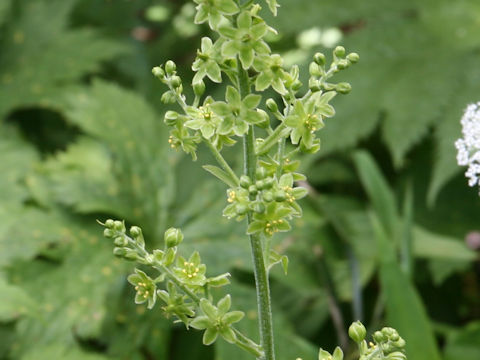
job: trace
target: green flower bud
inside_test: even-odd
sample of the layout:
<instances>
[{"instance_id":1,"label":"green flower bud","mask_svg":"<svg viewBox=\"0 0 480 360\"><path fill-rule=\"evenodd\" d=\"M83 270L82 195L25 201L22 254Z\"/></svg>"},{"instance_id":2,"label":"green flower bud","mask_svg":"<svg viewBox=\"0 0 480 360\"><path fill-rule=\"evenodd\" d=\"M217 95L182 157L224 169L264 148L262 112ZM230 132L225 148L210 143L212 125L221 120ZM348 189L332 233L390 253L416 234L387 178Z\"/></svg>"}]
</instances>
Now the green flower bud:
<instances>
[{"instance_id":1,"label":"green flower bud","mask_svg":"<svg viewBox=\"0 0 480 360\"><path fill-rule=\"evenodd\" d=\"M245 189L248 189L249 187L252 183L250 177L249 177L246 175L242 175L239 180L240 182L240 186Z\"/></svg>"},{"instance_id":2,"label":"green flower bud","mask_svg":"<svg viewBox=\"0 0 480 360\"><path fill-rule=\"evenodd\" d=\"M345 55L345 48L342 46L337 46L334 50L334 55L338 57L344 57Z\"/></svg>"},{"instance_id":3,"label":"green flower bud","mask_svg":"<svg viewBox=\"0 0 480 360\"><path fill-rule=\"evenodd\" d=\"M176 246L180 244L183 240L184 236L180 229L174 228L171 228L167 229L164 235L165 246L168 248L171 248Z\"/></svg>"},{"instance_id":4,"label":"green flower bud","mask_svg":"<svg viewBox=\"0 0 480 360\"><path fill-rule=\"evenodd\" d=\"M258 113L261 115L262 119L260 122L256 123L256 126L261 127L259 128L266 129L270 124L270 118L268 114L264 111L260 109L256 109L257 113Z\"/></svg>"},{"instance_id":5,"label":"green flower bud","mask_svg":"<svg viewBox=\"0 0 480 360\"><path fill-rule=\"evenodd\" d=\"M116 237L114 241L114 245L118 246L119 247L124 247L128 244L128 240L124 237Z\"/></svg>"},{"instance_id":6,"label":"green flower bud","mask_svg":"<svg viewBox=\"0 0 480 360\"><path fill-rule=\"evenodd\" d=\"M274 179L272 177L268 177L264 179L264 189L268 189L272 188L272 187L274 183Z\"/></svg>"},{"instance_id":7,"label":"green flower bud","mask_svg":"<svg viewBox=\"0 0 480 360\"><path fill-rule=\"evenodd\" d=\"M105 227L110 228L108 229L112 229L114 225L114 221L111 219L107 219L105 223Z\"/></svg>"},{"instance_id":8,"label":"green flower bud","mask_svg":"<svg viewBox=\"0 0 480 360\"><path fill-rule=\"evenodd\" d=\"M199 97L203 95L205 91L206 87L204 81L202 80L194 84L193 85L194 94Z\"/></svg>"},{"instance_id":9,"label":"green flower bud","mask_svg":"<svg viewBox=\"0 0 480 360\"><path fill-rule=\"evenodd\" d=\"M170 82L171 80L171 83L172 87L177 88L181 85L181 78L178 76L174 75L173 77L172 75Z\"/></svg>"},{"instance_id":10,"label":"green flower bud","mask_svg":"<svg viewBox=\"0 0 480 360\"><path fill-rule=\"evenodd\" d=\"M118 221L114 221L114 229L120 232L124 232L125 230L124 222L116 220Z\"/></svg>"},{"instance_id":11,"label":"green flower bud","mask_svg":"<svg viewBox=\"0 0 480 360\"><path fill-rule=\"evenodd\" d=\"M346 69L351 64L346 60L343 59L341 60L337 63L337 68L340 70Z\"/></svg>"},{"instance_id":12,"label":"green flower bud","mask_svg":"<svg viewBox=\"0 0 480 360\"><path fill-rule=\"evenodd\" d=\"M380 331L376 331L372 336L374 340L378 343L380 343L386 340L386 338L382 332Z\"/></svg>"},{"instance_id":13,"label":"green flower bud","mask_svg":"<svg viewBox=\"0 0 480 360\"><path fill-rule=\"evenodd\" d=\"M292 85L292 89L295 91L299 90L302 86L302 83L298 80L296 80Z\"/></svg>"},{"instance_id":14,"label":"green flower bud","mask_svg":"<svg viewBox=\"0 0 480 360\"><path fill-rule=\"evenodd\" d=\"M103 233L104 237L108 238L112 238L114 235L115 234L113 230L107 228L106 230L105 228Z\"/></svg>"},{"instance_id":15,"label":"green flower bud","mask_svg":"<svg viewBox=\"0 0 480 360\"><path fill-rule=\"evenodd\" d=\"M265 202L269 202L273 201L273 195L271 191L266 191L262 193L262 197Z\"/></svg>"},{"instance_id":16,"label":"green flower bud","mask_svg":"<svg viewBox=\"0 0 480 360\"><path fill-rule=\"evenodd\" d=\"M265 178L267 176L267 172L265 168L261 166L256 169L256 178L257 180L261 180Z\"/></svg>"},{"instance_id":17,"label":"green flower bud","mask_svg":"<svg viewBox=\"0 0 480 360\"><path fill-rule=\"evenodd\" d=\"M169 60L168 60L165 65L165 70L168 75L173 75L176 69L176 65L173 61Z\"/></svg>"},{"instance_id":18,"label":"green flower bud","mask_svg":"<svg viewBox=\"0 0 480 360\"><path fill-rule=\"evenodd\" d=\"M351 61L350 62L354 64L358 62L359 60L359 54L355 53L351 53L347 55L347 60Z\"/></svg>"},{"instance_id":19,"label":"green flower bud","mask_svg":"<svg viewBox=\"0 0 480 360\"><path fill-rule=\"evenodd\" d=\"M276 102L273 99L269 98L268 100L267 98L266 104L267 108L272 112L277 112L278 110L278 106Z\"/></svg>"},{"instance_id":20,"label":"green flower bud","mask_svg":"<svg viewBox=\"0 0 480 360\"><path fill-rule=\"evenodd\" d=\"M254 185L250 185L248 189L250 195L254 196L257 195L258 191L257 187Z\"/></svg>"},{"instance_id":21,"label":"green flower bud","mask_svg":"<svg viewBox=\"0 0 480 360\"><path fill-rule=\"evenodd\" d=\"M130 233L132 237L136 238L142 235L142 229L137 226L132 226L130 229Z\"/></svg>"},{"instance_id":22,"label":"green flower bud","mask_svg":"<svg viewBox=\"0 0 480 360\"><path fill-rule=\"evenodd\" d=\"M316 63L321 66L322 66L326 63L326 59L324 54L318 52L318 53L315 54L313 58L314 58L315 63Z\"/></svg>"},{"instance_id":23,"label":"green flower bud","mask_svg":"<svg viewBox=\"0 0 480 360\"><path fill-rule=\"evenodd\" d=\"M113 254L118 257L124 257L127 253L127 249L126 249L122 247L115 247L113 250Z\"/></svg>"},{"instance_id":24,"label":"green flower bud","mask_svg":"<svg viewBox=\"0 0 480 360\"><path fill-rule=\"evenodd\" d=\"M362 342L365 339L366 335L366 330L365 326L359 321L355 321L357 322L352 323L348 330L348 333L351 339L358 343Z\"/></svg>"},{"instance_id":25,"label":"green flower bud","mask_svg":"<svg viewBox=\"0 0 480 360\"><path fill-rule=\"evenodd\" d=\"M310 75L318 77L322 75L322 72L318 64L314 62L311 62L309 66L309 71Z\"/></svg>"},{"instance_id":26,"label":"green flower bud","mask_svg":"<svg viewBox=\"0 0 480 360\"><path fill-rule=\"evenodd\" d=\"M286 200L286 195L284 191L283 190L279 190L274 193L274 198L276 202L282 202Z\"/></svg>"},{"instance_id":27,"label":"green flower bud","mask_svg":"<svg viewBox=\"0 0 480 360\"><path fill-rule=\"evenodd\" d=\"M400 349L405 347L406 343L404 339L403 338L399 338L399 339L391 343L395 346L395 347Z\"/></svg>"},{"instance_id":28,"label":"green flower bud","mask_svg":"<svg viewBox=\"0 0 480 360\"><path fill-rule=\"evenodd\" d=\"M165 124L169 126L174 126L177 124L177 120L179 115L177 112L173 111L168 111L165 113L164 120Z\"/></svg>"},{"instance_id":29,"label":"green flower bud","mask_svg":"<svg viewBox=\"0 0 480 360\"><path fill-rule=\"evenodd\" d=\"M167 91L162 95L161 100L164 104L175 103L176 101L175 95L170 91Z\"/></svg>"},{"instance_id":30,"label":"green flower bud","mask_svg":"<svg viewBox=\"0 0 480 360\"><path fill-rule=\"evenodd\" d=\"M309 88L312 92L316 92L320 90L320 85L318 80L312 77L312 78L309 79Z\"/></svg>"},{"instance_id":31,"label":"green flower bud","mask_svg":"<svg viewBox=\"0 0 480 360\"><path fill-rule=\"evenodd\" d=\"M152 69L152 74L159 79L163 80L165 76L165 72L164 71L161 67L157 66Z\"/></svg>"},{"instance_id":32,"label":"green flower bud","mask_svg":"<svg viewBox=\"0 0 480 360\"><path fill-rule=\"evenodd\" d=\"M264 204L260 202L258 202L254 204L253 208L254 212L259 213L259 214L264 213L266 209Z\"/></svg>"},{"instance_id":33,"label":"green flower bud","mask_svg":"<svg viewBox=\"0 0 480 360\"><path fill-rule=\"evenodd\" d=\"M257 189L261 190L264 189L264 181L262 180L257 180L255 184L257 188Z\"/></svg>"},{"instance_id":34,"label":"green flower bud","mask_svg":"<svg viewBox=\"0 0 480 360\"><path fill-rule=\"evenodd\" d=\"M351 90L352 88L350 84L345 82L341 82L335 86L335 91L336 91L342 94L348 94Z\"/></svg>"}]
</instances>

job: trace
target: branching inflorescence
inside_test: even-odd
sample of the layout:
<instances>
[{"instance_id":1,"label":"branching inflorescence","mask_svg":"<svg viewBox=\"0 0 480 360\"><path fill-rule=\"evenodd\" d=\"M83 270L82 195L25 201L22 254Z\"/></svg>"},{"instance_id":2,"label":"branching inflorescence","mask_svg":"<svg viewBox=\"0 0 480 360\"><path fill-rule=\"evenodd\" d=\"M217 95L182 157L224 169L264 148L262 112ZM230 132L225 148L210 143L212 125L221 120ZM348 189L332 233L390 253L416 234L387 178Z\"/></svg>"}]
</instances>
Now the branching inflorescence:
<instances>
[{"instance_id":1,"label":"branching inflorescence","mask_svg":"<svg viewBox=\"0 0 480 360\"><path fill-rule=\"evenodd\" d=\"M300 161L292 159L298 152L315 153L321 148L316 133L324 127L324 119L334 116L335 111L330 103L337 94L346 94L352 89L348 83L332 83L331 79L333 75L357 62L360 57L355 53L347 53L341 45L334 49L332 62L328 65L324 54L316 53L309 67L310 78L306 87L299 81L299 67L284 68L282 56L273 53L265 40L268 33L277 33L258 15L262 7L252 0L194 0L197 5L196 24L207 23L216 36L202 38L192 69L195 73L192 84L194 98L189 101L185 95L182 80L173 61L167 61L164 66L154 67L152 73L169 88L161 97L164 103L178 103L180 111L167 110L164 121L170 128L169 145L175 149L180 149L197 159L197 147L203 142L213 155L219 166L209 165L203 167L227 185L226 204L222 214L229 219L246 220L246 233L249 237L253 256L259 319L260 345L236 329L234 324L242 319L244 313L230 310L231 302L230 294L215 302L209 288L227 285L229 273L209 278L197 251L187 259L177 255L177 247L184 238L180 230L171 228L165 232L165 248L149 253L145 248L141 229L133 226L128 236L123 222L110 220L105 221L105 236L114 239L116 255L146 265L160 273L155 279L138 269L128 279L137 292L135 300L152 308L159 299L165 314L174 317L189 327L204 330L203 343L209 345L219 337L249 352L258 359L275 360L268 270L279 262L287 271L287 258L269 248L271 239L276 233L291 230L291 219L302 216L302 210L297 201L308 194L306 189L295 185L295 181L304 180L305 176L296 172ZM234 146L239 139L243 147L244 159L243 174L236 174L221 153L224 146ZM223 99L214 99L205 95L207 79L215 83L228 82ZM405 357L377 357L370 348L361 345L363 359L401 359ZM261 93L271 87L279 100L271 98L265 99ZM269 8L275 15L278 7L276 0L265 0ZM158 283L165 283L163 290L157 290ZM337 349L333 359L341 359Z\"/></svg>"}]
</instances>

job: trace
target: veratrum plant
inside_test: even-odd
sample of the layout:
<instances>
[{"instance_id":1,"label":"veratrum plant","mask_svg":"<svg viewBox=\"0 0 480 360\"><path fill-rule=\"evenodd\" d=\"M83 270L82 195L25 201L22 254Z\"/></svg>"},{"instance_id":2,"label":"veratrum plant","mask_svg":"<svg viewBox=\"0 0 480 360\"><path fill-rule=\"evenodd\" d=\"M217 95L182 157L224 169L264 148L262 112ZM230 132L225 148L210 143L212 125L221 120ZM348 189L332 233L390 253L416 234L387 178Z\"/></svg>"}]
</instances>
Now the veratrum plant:
<instances>
[{"instance_id":1,"label":"veratrum plant","mask_svg":"<svg viewBox=\"0 0 480 360\"><path fill-rule=\"evenodd\" d=\"M305 175L295 172L300 163L292 159L297 152L315 153L321 148L316 134L324 125L324 119L334 116L335 111L330 103L337 94L347 94L351 88L349 84L331 82L332 76L357 62L360 57L355 53L347 54L341 45L334 49L332 62L328 65L324 54L316 53L309 67L310 76L307 90L299 80L299 68L284 69L281 55L273 54L265 39L269 32L276 33L260 16L260 5L253 1L223 0L194 0L197 5L196 24L207 23L216 34L215 38L204 37L192 67L195 73L193 80L194 99L190 102L183 93L183 84L173 61L153 69L153 74L169 88L161 97L164 103L178 103L182 112L168 111L165 115L165 123L171 128L169 142L172 148L181 149L196 159L197 148L202 142L212 152L220 167L209 165L204 168L228 186L224 216L230 219L244 220L252 251L257 296L260 340L259 345L234 326L245 315L240 311L231 310L232 300L229 294L218 300L213 299L211 288L229 284L228 273L209 278L199 253L195 252L187 259L177 255L177 248L184 237L179 229L170 228L165 233L163 250L146 251L141 229L133 226L128 236L123 221L106 220L104 235L115 240L114 254L150 267L158 272L154 277L138 269L127 278L137 291L135 303L146 303L149 310L159 301L166 315L184 323L186 327L204 331L203 344L210 345L219 337L247 351L258 359L275 360L271 304L268 273L273 264L281 263L286 271L288 259L272 250L270 244L274 234L291 230L290 220L303 214L297 201L307 195L307 189L295 185L295 181L305 180ZM361 359L405 359L403 348L404 342L393 329L386 328L374 336L376 344L367 345L364 340L366 331L362 324L354 323L351 335L359 344ZM243 174L236 174L221 153L224 146L234 146L239 139L243 147L244 161ZM224 99L214 99L210 96L204 96L206 78L217 83L228 81ZM338 347L332 355L321 349L319 359L343 359L343 352ZM282 101L263 98L262 92L271 87ZM278 6L276 0L267 0L268 7L275 15ZM268 113L258 108L264 101ZM286 150L286 141L293 147Z\"/></svg>"}]
</instances>

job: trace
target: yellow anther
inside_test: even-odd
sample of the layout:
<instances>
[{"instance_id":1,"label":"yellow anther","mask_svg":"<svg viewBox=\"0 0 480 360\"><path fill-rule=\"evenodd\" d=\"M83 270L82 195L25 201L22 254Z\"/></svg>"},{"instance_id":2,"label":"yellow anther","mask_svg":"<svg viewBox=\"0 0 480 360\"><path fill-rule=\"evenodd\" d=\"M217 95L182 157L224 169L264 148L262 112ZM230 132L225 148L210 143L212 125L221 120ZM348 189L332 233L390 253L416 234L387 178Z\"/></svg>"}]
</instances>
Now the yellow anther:
<instances>
[{"instance_id":1,"label":"yellow anther","mask_svg":"<svg viewBox=\"0 0 480 360\"><path fill-rule=\"evenodd\" d=\"M139 290L139 286L135 286L135 290L138 291Z\"/></svg>"},{"instance_id":2,"label":"yellow anther","mask_svg":"<svg viewBox=\"0 0 480 360\"><path fill-rule=\"evenodd\" d=\"M278 221L274 220L272 222L274 225L278 223L276 222Z\"/></svg>"},{"instance_id":3,"label":"yellow anther","mask_svg":"<svg viewBox=\"0 0 480 360\"><path fill-rule=\"evenodd\" d=\"M184 266L187 266L188 264L189 263L185 261L184 264Z\"/></svg>"},{"instance_id":4,"label":"yellow anther","mask_svg":"<svg viewBox=\"0 0 480 360\"><path fill-rule=\"evenodd\" d=\"M277 223L282 224L283 222L283 220L281 219L277 221L279 222Z\"/></svg>"},{"instance_id":5,"label":"yellow anther","mask_svg":"<svg viewBox=\"0 0 480 360\"><path fill-rule=\"evenodd\" d=\"M184 269L182 269L182 272L184 273L188 272Z\"/></svg>"},{"instance_id":6,"label":"yellow anther","mask_svg":"<svg viewBox=\"0 0 480 360\"><path fill-rule=\"evenodd\" d=\"M192 278L194 276L191 274L186 275L189 277L187 278Z\"/></svg>"},{"instance_id":7,"label":"yellow anther","mask_svg":"<svg viewBox=\"0 0 480 360\"><path fill-rule=\"evenodd\" d=\"M266 225L267 228L271 226L270 222L269 224L268 222Z\"/></svg>"},{"instance_id":8,"label":"yellow anther","mask_svg":"<svg viewBox=\"0 0 480 360\"><path fill-rule=\"evenodd\" d=\"M199 267L195 268L195 272L199 272L199 268L197 268Z\"/></svg>"},{"instance_id":9,"label":"yellow anther","mask_svg":"<svg viewBox=\"0 0 480 360\"><path fill-rule=\"evenodd\" d=\"M375 346L373 342L369 342L369 345L370 347L374 347Z\"/></svg>"},{"instance_id":10,"label":"yellow anther","mask_svg":"<svg viewBox=\"0 0 480 360\"><path fill-rule=\"evenodd\" d=\"M194 263L192 262L191 261L189 265L191 266L194 266Z\"/></svg>"}]
</instances>

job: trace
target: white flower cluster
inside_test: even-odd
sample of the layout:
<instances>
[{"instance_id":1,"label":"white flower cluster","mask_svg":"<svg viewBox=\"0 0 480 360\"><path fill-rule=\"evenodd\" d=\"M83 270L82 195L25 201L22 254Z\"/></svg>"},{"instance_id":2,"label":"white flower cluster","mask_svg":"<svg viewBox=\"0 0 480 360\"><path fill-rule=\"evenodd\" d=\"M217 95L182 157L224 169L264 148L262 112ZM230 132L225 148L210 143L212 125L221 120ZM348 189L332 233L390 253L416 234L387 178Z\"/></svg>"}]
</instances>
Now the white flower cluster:
<instances>
[{"instance_id":1,"label":"white flower cluster","mask_svg":"<svg viewBox=\"0 0 480 360\"><path fill-rule=\"evenodd\" d=\"M480 105L480 101L475 104L470 104L466 109L461 121L463 138L458 139L455 143L457 150L457 161L460 166L468 166L465 176L469 179L469 185L471 186L480 185Z\"/></svg>"}]
</instances>

